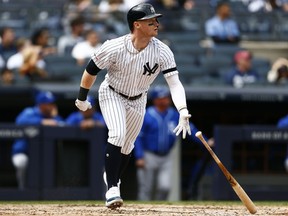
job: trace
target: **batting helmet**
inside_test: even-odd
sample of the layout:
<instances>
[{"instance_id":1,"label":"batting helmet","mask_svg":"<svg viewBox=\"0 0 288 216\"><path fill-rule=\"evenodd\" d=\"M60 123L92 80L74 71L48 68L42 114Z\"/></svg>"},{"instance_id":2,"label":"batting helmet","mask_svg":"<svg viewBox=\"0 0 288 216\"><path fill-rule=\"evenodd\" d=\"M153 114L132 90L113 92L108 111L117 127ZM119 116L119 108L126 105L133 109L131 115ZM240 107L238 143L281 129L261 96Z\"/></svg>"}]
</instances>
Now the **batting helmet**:
<instances>
[{"instance_id":1,"label":"batting helmet","mask_svg":"<svg viewBox=\"0 0 288 216\"><path fill-rule=\"evenodd\" d=\"M134 21L140 20L144 20L162 16L162 14L160 14L156 13L154 8L151 4L147 3L141 3L139 4L134 6L128 11L127 15L127 19L130 30L132 30Z\"/></svg>"}]
</instances>

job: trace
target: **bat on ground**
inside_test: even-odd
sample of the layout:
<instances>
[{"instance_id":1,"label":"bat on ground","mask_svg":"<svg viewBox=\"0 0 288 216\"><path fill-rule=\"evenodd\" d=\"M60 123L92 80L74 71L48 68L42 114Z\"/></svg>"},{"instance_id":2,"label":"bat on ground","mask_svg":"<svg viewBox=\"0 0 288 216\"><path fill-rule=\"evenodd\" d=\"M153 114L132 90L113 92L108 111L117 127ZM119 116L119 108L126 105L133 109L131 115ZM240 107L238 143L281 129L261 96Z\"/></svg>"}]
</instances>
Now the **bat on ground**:
<instances>
[{"instance_id":1,"label":"bat on ground","mask_svg":"<svg viewBox=\"0 0 288 216\"><path fill-rule=\"evenodd\" d=\"M199 131L194 135L198 138L199 138L211 155L223 173L235 192L242 202L244 204L251 214L255 214L257 211L256 207L249 197L240 185L236 180L226 168L214 152L204 138L203 139L202 133L203 132Z\"/></svg>"}]
</instances>

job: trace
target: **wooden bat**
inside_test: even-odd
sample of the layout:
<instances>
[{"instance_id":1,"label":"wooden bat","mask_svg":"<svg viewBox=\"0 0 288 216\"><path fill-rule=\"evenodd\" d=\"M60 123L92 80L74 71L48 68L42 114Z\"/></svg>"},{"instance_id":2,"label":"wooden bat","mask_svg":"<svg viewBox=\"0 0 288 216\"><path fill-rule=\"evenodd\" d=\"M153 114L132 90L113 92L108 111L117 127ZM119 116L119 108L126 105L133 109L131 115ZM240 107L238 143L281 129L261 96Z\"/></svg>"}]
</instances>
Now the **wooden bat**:
<instances>
[{"instance_id":1,"label":"wooden bat","mask_svg":"<svg viewBox=\"0 0 288 216\"><path fill-rule=\"evenodd\" d=\"M204 145L207 149L219 167L222 171L228 181L232 187L235 192L242 202L244 204L251 214L255 214L257 211L256 207L249 197L240 185L236 180L226 168L217 156L203 137L201 131L199 131L194 135L198 138L199 138Z\"/></svg>"}]
</instances>

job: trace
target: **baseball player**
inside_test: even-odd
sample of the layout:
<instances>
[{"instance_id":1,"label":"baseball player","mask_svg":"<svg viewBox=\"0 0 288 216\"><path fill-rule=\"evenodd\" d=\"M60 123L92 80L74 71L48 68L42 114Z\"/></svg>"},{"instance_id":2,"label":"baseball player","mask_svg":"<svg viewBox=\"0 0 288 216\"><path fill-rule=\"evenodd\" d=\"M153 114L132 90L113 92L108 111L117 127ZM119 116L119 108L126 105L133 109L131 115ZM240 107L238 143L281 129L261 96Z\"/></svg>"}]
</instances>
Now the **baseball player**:
<instances>
[{"instance_id":1,"label":"baseball player","mask_svg":"<svg viewBox=\"0 0 288 216\"><path fill-rule=\"evenodd\" d=\"M107 187L106 198L106 207L114 209L123 205L123 200L120 194L120 182L121 176L127 165L133 149L135 140L141 129L144 117L147 99L147 92L150 86L157 76L162 73L167 81L172 97L173 102L179 113L179 121L174 131L178 136L181 132L184 139L187 133L191 134L189 123L190 115L187 108L185 91L183 86L179 79L175 61L173 54L169 47L157 39L159 25L158 18L163 15L156 12L152 5L147 3L141 3L132 7L127 13L127 17L130 33L117 38L105 41L99 49L93 54L84 71L81 79L79 92L75 104L79 109L84 111L92 107L87 98L87 94L97 78L97 74L103 69L107 69L107 73L104 80L101 84L98 91L99 104L105 121L108 128L108 139L105 156L105 167Z\"/></svg>"},{"instance_id":2,"label":"baseball player","mask_svg":"<svg viewBox=\"0 0 288 216\"><path fill-rule=\"evenodd\" d=\"M33 125L56 126L60 126L64 125L64 119L58 114L58 110L57 106L55 102L56 99L53 93L49 91L40 91L35 98L35 106L27 107L22 110L17 116L15 121L16 125ZM29 162L29 140L20 138L15 140L12 146L12 163L16 170L16 176L19 190L25 189L26 172Z\"/></svg>"},{"instance_id":3,"label":"baseball player","mask_svg":"<svg viewBox=\"0 0 288 216\"><path fill-rule=\"evenodd\" d=\"M150 98L152 101L152 105L147 108L146 111L142 128L135 142L134 154L136 160L138 184L138 200L167 200L172 187L172 181L173 164L172 151L176 142L177 137L173 132L173 130L178 123L179 114L175 108L171 106L170 94L168 88L157 86L150 92ZM202 147L203 146L200 140L194 136L198 130L194 124L190 121L190 127L192 135L187 137L193 144L198 144ZM204 135L206 141L211 144L212 139L209 139Z\"/></svg>"}]
</instances>

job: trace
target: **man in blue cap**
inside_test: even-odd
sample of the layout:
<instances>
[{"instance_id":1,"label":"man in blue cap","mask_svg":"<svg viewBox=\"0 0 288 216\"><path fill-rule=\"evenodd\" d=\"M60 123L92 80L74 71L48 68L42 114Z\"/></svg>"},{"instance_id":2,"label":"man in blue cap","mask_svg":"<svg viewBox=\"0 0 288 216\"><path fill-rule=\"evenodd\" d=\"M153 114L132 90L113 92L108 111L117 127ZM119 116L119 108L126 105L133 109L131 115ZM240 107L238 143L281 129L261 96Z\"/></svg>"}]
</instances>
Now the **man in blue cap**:
<instances>
[{"instance_id":1,"label":"man in blue cap","mask_svg":"<svg viewBox=\"0 0 288 216\"><path fill-rule=\"evenodd\" d=\"M93 96L88 95L87 99L91 104L92 108L85 111L83 111L79 110L71 113L66 119L66 124L69 125L79 126L83 129L87 129L92 128L96 126L106 126L104 119L102 115L99 111L96 110L96 102L94 98L91 97Z\"/></svg>"},{"instance_id":2,"label":"man in blue cap","mask_svg":"<svg viewBox=\"0 0 288 216\"><path fill-rule=\"evenodd\" d=\"M135 155L138 181L138 199L146 201L149 200L167 200L172 187L172 181L171 183L173 168L173 161L171 152L176 142L177 136L172 132L178 123L179 117L179 112L172 106L170 94L168 88L157 86L151 91L150 98L153 106L147 107L141 131L135 142L134 155ZM200 141L195 137L195 133L199 130L190 122L191 133L193 134L186 137L194 143L198 143L202 145ZM210 139L209 143L213 146L213 139ZM156 185L154 187L154 181ZM209 140L205 137L207 141Z\"/></svg>"},{"instance_id":3,"label":"man in blue cap","mask_svg":"<svg viewBox=\"0 0 288 216\"><path fill-rule=\"evenodd\" d=\"M27 107L17 115L16 120L16 125L37 125L56 126L63 125L63 118L58 115L58 111L57 107L55 103L55 96L49 91L40 92L36 95L35 102L35 106L31 107ZM29 158L28 151L29 145L27 139L16 139L12 146L12 162L16 170L16 175L18 184L18 188L22 190L25 188L26 171L28 164Z\"/></svg>"}]
</instances>

